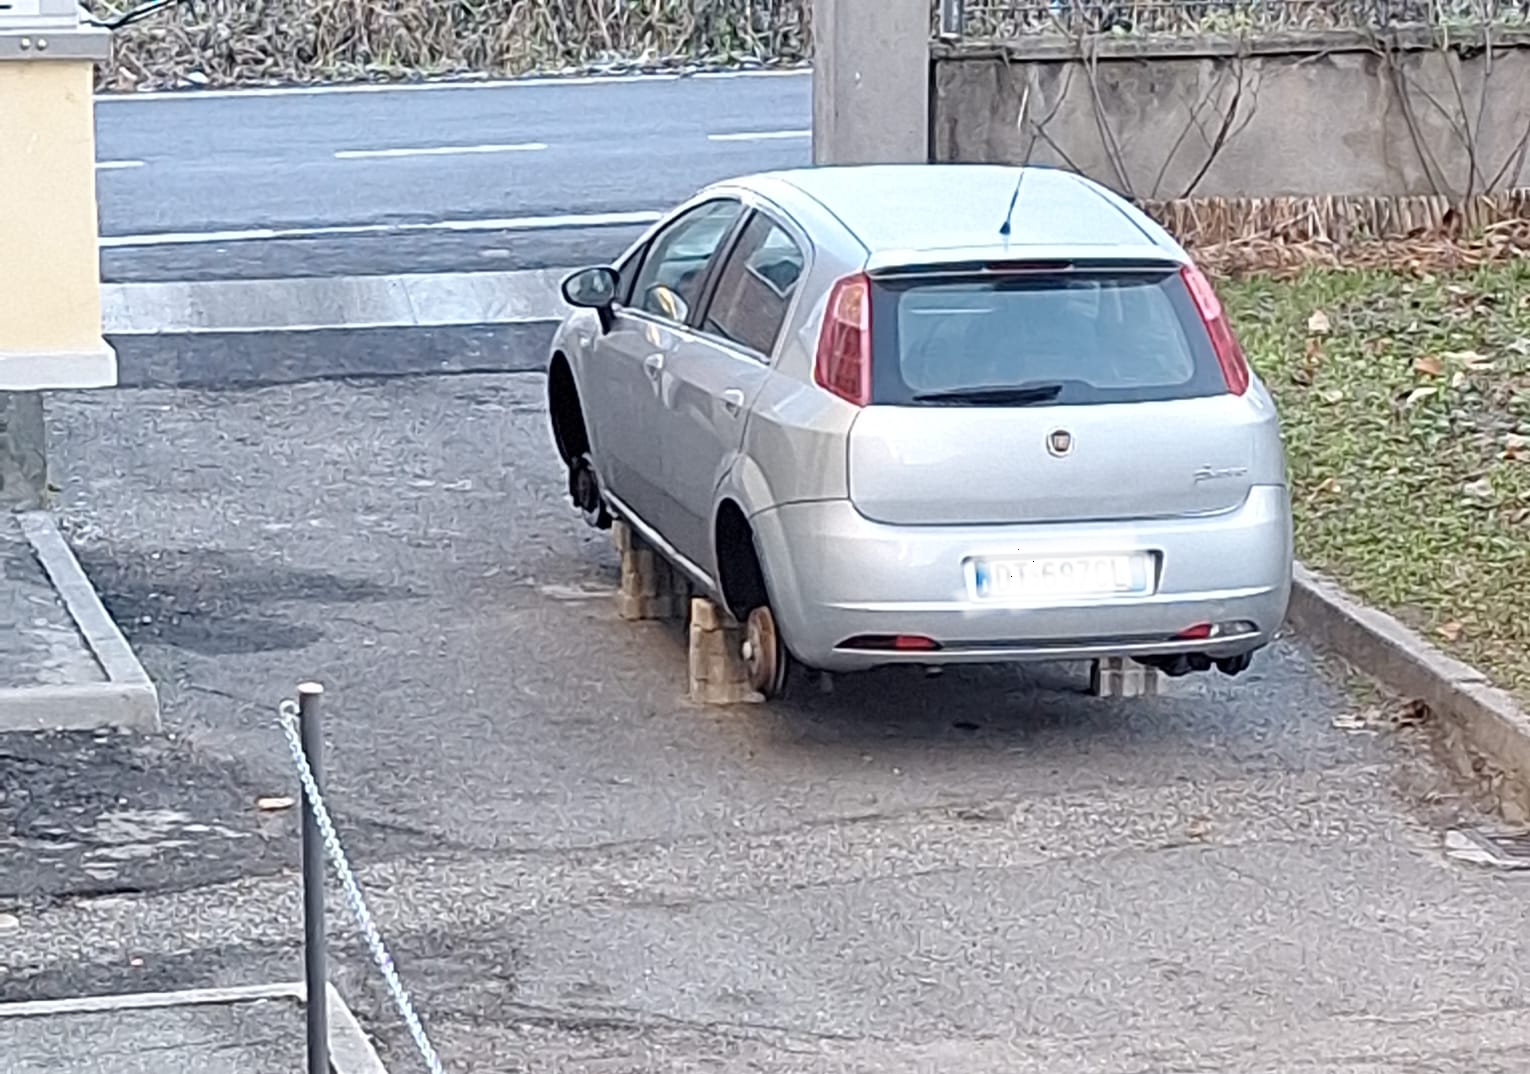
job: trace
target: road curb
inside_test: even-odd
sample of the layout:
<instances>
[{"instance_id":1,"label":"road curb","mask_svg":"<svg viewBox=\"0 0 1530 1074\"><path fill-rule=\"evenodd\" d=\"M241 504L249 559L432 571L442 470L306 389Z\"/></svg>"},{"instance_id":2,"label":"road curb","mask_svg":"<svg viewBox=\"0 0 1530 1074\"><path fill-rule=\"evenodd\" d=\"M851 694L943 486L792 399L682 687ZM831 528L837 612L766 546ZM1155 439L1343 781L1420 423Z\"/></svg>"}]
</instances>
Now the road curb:
<instances>
[{"instance_id":1,"label":"road curb","mask_svg":"<svg viewBox=\"0 0 1530 1074\"><path fill-rule=\"evenodd\" d=\"M1495 686L1483 672L1449 656L1391 616L1356 600L1331 580L1297 564L1288 618L1302 634L1331 650L1394 693L1426 702L1443 731L1448 754L1464 776L1493 778L1502 808L1515 820L1530 819L1530 717L1509 693ZM1498 772L1484 772L1484 761Z\"/></svg>"},{"instance_id":2,"label":"road curb","mask_svg":"<svg viewBox=\"0 0 1530 1074\"><path fill-rule=\"evenodd\" d=\"M48 512L34 511L17 515L20 528L93 657L102 669L108 681L85 683L0 689L0 731L85 730L108 727L155 732L161 728L158 692L107 610Z\"/></svg>"}]
</instances>

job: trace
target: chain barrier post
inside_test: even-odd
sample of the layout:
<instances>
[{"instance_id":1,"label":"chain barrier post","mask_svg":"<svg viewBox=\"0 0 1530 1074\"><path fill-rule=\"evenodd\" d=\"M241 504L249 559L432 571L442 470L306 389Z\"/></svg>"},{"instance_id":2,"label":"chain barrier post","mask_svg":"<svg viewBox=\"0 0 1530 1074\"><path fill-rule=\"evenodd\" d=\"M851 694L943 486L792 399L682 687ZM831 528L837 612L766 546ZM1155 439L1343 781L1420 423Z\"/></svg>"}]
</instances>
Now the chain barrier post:
<instances>
[{"instance_id":1,"label":"chain barrier post","mask_svg":"<svg viewBox=\"0 0 1530 1074\"><path fill-rule=\"evenodd\" d=\"M375 965L383 977L395 1006L405 1023L418 1052L430 1074L445 1074L443 1065L431 1042L372 916L340 840L309 758L317 762L321 753L317 719L300 724L301 705L289 699L280 703L278 720L304 792L304 802L317 826L318 840L335 872L349 910L362 934ZM314 740L311 752L305 746L303 727L311 727ZM321 688L312 686L314 713ZM320 987L325 987L321 973Z\"/></svg>"},{"instance_id":2,"label":"chain barrier post","mask_svg":"<svg viewBox=\"0 0 1530 1074\"><path fill-rule=\"evenodd\" d=\"M325 902L325 849L317 816L318 804L305 784L303 791L302 844L301 858L304 914L304 939L307 1035L307 1074L329 1074ZM314 793L322 796L323 774L323 745L320 709L323 686L317 683L308 682L298 685L298 715L300 740L312 779Z\"/></svg>"}]
</instances>

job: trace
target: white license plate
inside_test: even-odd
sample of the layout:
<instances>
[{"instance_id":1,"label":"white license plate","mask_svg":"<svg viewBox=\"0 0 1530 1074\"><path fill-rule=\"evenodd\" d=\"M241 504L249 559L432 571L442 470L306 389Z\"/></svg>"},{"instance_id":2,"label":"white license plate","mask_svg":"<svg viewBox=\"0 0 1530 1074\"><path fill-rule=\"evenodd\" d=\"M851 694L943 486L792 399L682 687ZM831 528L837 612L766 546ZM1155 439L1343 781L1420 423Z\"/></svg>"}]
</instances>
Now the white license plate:
<instances>
[{"instance_id":1,"label":"white license plate","mask_svg":"<svg viewBox=\"0 0 1530 1074\"><path fill-rule=\"evenodd\" d=\"M1106 597L1145 595L1151 591L1151 557L1146 552L1114 555L1056 556L976 559L972 561L971 576L974 596L985 600Z\"/></svg>"}]
</instances>

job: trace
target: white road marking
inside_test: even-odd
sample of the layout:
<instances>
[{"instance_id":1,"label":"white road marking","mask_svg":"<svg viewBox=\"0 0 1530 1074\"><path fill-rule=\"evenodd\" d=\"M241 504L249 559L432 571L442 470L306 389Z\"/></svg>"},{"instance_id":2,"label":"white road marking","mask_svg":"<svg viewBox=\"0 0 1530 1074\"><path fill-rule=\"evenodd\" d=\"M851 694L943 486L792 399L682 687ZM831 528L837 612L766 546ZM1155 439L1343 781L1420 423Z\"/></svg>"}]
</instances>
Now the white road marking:
<instances>
[{"instance_id":1,"label":"white road marking","mask_svg":"<svg viewBox=\"0 0 1530 1074\"><path fill-rule=\"evenodd\" d=\"M300 96L321 96L378 93L405 93L458 90L526 89L694 80L725 80L771 78L809 78L812 72L806 68L700 72L688 75L669 73L619 75L549 76L519 79L398 83L370 83L159 91L104 93L94 96L97 103L159 102Z\"/></svg>"},{"instance_id":2,"label":"white road marking","mask_svg":"<svg viewBox=\"0 0 1530 1074\"><path fill-rule=\"evenodd\" d=\"M512 144L485 144L479 145L365 149L336 151L333 155L336 159L369 159L505 153L542 151L548 148L547 144L539 142Z\"/></svg>"},{"instance_id":3,"label":"white road marking","mask_svg":"<svg viewBox=\"0 0 1530 1074\"><path fill-rule=\"evenodd\" d=\"M719 142L737 142L804 139L811 137L811 130L780 130L776 131L742 132L719 133L707 135L710 141Z\"/></svg>"},{"instance_id":4,"label":"white road marking","mask_svg":"<svg viewBox=\"0 0 1530 1074\"><path fill-rule=\"evenodd\" d=\"M139 168L145 166L145 162L138 160L110 160L108 161L98 161L95 166L97 170L119 170Z\"/></svg>"},{"instance_id":5,"label":"white road marking","mask_svg":"<svg viewBox=\"0 0 1530 1074\"><path fill-rule=\"evenodd\" d=\"M658 221L662 214L657 211L622 212L493 218L458 219L416 223L325 225L306 227L128 234L101 237L98 244L104 249L227 243L276 240L401 234L438 231L460 233L495 231L517 231L647 225Z\"/></svg>"},{"instance_id":6,"label":"white road marking","mask_svg":"<svg viewBox=\"0 0 1530 1074\"><path fill-rule=\"evenodd\" d=\"M184 282L110 283L101 285L103 334L110 335L306 332L339 329L415 328L540 323L561 320L570 310L562 300L561 283L570 269L530 270Z\"/></svg>"}]
</instances>

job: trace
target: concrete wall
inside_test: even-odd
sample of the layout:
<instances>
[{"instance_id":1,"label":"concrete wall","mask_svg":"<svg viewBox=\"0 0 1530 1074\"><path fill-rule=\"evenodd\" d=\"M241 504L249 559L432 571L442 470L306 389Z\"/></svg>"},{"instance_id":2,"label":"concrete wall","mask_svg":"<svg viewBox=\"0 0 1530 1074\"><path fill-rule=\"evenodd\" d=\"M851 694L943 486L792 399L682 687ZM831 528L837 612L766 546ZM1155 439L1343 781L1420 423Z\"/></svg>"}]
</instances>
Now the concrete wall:
<instances>
[{"instance_id":1,"label":"concrete wall","mask_svg":"<svg viewBox=\"0 0 1530 1074\"><path fill-rule=\"evenodd\" d=\"M43 395L37 392L0 392L0 510L35 509L46 502L48 477Z\"/></svg>"},{"instance_id":2,"label":"concrete wall","mask_svg":"<svg viewBox=\"0 0 1530 1074\"><path fill-rule=\"evenodd\" d=\"M922 162L928 159L931 0L812 0L815 49L813 89L813 159L816 164L857 164Z\"/></svg>"},{"instance_id":3,"label":"concrete wall","mask_svg":"<svg viewBox=\"0 0 1530 1074\"><path fill-rule=\"evenodd\" d=\"M1530 133L1530 35L1501 32L1488 50L1445 50L1416 39L1387 54L1353 34L1301 35L1252 42L1212 38L1153 45L1109 41L1087 60L1073 41L935 47L933 125L935 159L947 161L1030 162L1073 167L1133 198L1160 199L1199 196L1254 198L1290 195L1473 195L1530 184L1526 148Z\"/></svg>"}]
</instances>

